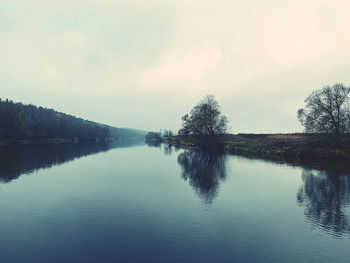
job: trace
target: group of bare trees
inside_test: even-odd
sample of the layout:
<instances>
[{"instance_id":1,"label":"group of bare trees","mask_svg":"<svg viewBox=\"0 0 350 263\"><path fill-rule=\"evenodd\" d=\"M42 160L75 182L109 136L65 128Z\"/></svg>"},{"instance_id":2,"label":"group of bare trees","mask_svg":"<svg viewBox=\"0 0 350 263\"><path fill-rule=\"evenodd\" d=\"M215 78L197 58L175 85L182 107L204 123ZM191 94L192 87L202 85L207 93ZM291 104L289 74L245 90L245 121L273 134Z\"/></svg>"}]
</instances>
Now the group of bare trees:
<instances>
[{"instance_id":1,"label":"group of bare trees","mask_svg":"<svg viewBox=\"0 0 350 263\"><path fill-rule=\"evenodd\" d=\"M320 89L314 91L305 100L306 105L302 108L298 110L298 118L307 133L320 133L333 135L337 137L350 133L350 88L341 83L337 83L332 86L326 86ZM228 122L227 117L221 114L220 107L218 103L213 95L207 95L204 99L197 104L190 112L182 117L183 127L179 131L179 135L205 135L209 136L225 134L228 129Z\"/></svg>"}]
</instances>

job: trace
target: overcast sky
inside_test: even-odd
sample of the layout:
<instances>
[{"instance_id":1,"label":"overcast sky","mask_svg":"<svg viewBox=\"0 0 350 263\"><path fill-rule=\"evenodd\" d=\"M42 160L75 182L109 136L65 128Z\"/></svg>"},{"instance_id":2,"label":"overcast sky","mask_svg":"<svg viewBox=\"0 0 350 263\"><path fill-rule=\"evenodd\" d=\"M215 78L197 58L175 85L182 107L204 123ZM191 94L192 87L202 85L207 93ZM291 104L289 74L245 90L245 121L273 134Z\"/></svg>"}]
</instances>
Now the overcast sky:
<instances>
[{"instance_id":1,"label":"overcast sky","mask_svg":"<svg viewBox=\"0 0 350 263\"><path fill-rule=\"evenodd\" d=\"M156 131L161 128L180 129L182 116L187 112L206 94L214 94L222 107L222 112L230 119L231 132L293 132L302 130L295 114L312 90L338 81L350 86L350 1L291 0L217 0L213 1L199 0L127 0L0 0L0 97L51 108L88 119L120 127L129 127Z\"/></svg>"}]
</instances>

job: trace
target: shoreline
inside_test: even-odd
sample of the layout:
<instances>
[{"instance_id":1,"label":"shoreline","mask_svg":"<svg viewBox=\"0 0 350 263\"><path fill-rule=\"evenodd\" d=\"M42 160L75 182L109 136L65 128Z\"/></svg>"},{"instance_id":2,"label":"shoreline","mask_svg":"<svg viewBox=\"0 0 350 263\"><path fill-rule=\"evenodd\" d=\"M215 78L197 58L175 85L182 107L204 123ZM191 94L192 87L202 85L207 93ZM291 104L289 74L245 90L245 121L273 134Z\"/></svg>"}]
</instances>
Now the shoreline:
<instances>
[{"instance_id":1,"label":"shoreline","mask_svg":"<svg viewBox=\"0 0 350 263\"><path fill-rule=\"evenodd\" d=\"M315 135L307 134L239 134L237 135L229 134L219 136L215 139L201 136L182 136L164 137L162 142L178 147L187 148L217 150L222 150L228 153L240 155L264 158L285 161L308 161L312 160L337 161L350 161L350 137L346 136L337 140L320 134Z\"/></svg>"},{"instance_id":2,"label":"shoreline","mask_svg":"<svg viewBox=\"0 0 350 263\"><path fill-rule=\"evenodd\" d=\"M93 140L80 140L76 138L73 139L69 138L58 138L56 139L37 139L33 140L29 139L7 140L0 140L0 147L3 146L12 146L21 145L42 144L56 144L71 143L92 142L106 142L116 140L116 138L97 138Z\"/></svg>"}]
</instances>

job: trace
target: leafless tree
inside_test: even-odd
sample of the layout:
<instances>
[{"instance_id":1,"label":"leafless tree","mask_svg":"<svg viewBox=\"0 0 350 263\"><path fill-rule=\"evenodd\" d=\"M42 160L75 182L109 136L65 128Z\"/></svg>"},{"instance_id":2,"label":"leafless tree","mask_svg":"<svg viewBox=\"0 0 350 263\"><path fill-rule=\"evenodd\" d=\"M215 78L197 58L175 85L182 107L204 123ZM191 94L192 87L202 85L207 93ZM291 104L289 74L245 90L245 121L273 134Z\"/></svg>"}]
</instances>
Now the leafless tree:
<instances>
[{"instance_id":1,"label":"leafless tree","mask_svg":"<svg viewBox=\"0 0 350 263\"><path fill-rule=\"evenodd\" d=\"M220 111L220 107L218 103L213 95L208 95L194 107L189 114L184 115L182 118L183 124L183 128L179 132L180 135L185 135L189 134L198 135L214 135L225 134L228 128L228 121L226 116L222 115Z\"/></svg>"},{"instance_id":2,"label":"leafless tree","mask_svg":"<svg viewBox=\"0 0 350 263\"><path fill-rule=\"evenodd\" d=\"M326 86L321 89L313 91L309 97L305 99L306 106L298 110L298 116L299 120L304 127L306 132L313 133L324 133L333 134L337 136L350 132L350 122L349 99L350 88L340 83L338 83L332 86Z\"/></svg>"}]
</instances>

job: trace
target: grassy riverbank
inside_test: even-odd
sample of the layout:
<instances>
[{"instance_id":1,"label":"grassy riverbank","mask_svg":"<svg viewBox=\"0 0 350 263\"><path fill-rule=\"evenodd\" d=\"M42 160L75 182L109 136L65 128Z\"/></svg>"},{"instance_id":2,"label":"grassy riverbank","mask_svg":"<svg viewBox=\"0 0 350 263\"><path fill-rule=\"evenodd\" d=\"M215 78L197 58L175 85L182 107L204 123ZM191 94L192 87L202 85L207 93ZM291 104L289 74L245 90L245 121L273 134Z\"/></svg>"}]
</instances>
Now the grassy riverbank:
<instances>
[{"instance_id":1,"label":"grassy riverbank","mask_svg":"<svg viewBox=\"0 0 350 263\"><path fill-rule=\"evenodd\" d=\"M200 136L183 136L165 137L162 141L176 146L190 148L213 148L222 149L228 152L237 154L268 158L273 159L297 159L301 160L310 159L339 160L350 160L350 137L348 136L338 139L332 138L322 135L298 134L245 134L231 135L222 135L216 138L212 138Z\"/></svg>"}]
</instances>

